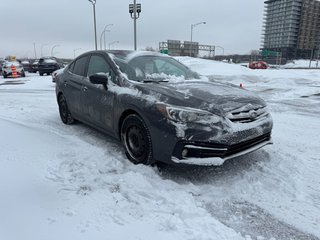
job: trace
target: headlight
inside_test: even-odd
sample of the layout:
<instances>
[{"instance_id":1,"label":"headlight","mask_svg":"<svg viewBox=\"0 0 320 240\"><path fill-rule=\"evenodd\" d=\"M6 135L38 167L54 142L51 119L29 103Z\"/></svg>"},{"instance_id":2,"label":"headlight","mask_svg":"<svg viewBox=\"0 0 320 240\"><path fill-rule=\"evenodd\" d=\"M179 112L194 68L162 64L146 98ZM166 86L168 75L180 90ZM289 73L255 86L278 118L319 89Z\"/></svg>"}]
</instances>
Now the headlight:
<instances>
[{"instance_id":1,"label":"headlight","mask_svg":"<svg viewBox=\"0 0 320 240\"><path fill-rule=\"evenodd\" d=\"M179 122L196 122L211 123L215 123L220 121L221 119L220 117L213 114L209 112L202 110L191 108L174 106L162 104L157 104L157 108L161 113L163 115L167 118L174 121Z\"/></svg>"}]
</instances>

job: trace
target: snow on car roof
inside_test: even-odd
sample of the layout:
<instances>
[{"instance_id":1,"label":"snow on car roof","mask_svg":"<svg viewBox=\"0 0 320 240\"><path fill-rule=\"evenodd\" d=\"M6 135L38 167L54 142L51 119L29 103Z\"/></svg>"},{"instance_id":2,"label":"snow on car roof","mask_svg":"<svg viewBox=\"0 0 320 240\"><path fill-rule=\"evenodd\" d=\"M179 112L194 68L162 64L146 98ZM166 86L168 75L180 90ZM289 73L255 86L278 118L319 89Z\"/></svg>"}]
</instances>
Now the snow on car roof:
<instances>
[{"instance_id":1,"label":"snow on car roof","mask_svg":"<svg viewBox=\"0 0 320 240\"><path fill-rule=\"evenodd\" d=\"M7 66L14 66L18 67L22 65L17 61L9 61L4 64Z\"/></svg>"},{"instance_id":2,"label":"snow on car roof","mask_svg":"<svg viewBox=\"0 0 320 240\"><path fill-rule=\"evenodd\" d=\"M140 51L122 50L111 50L106 52L110 54L108 55L114 56L127 62L128 62L134 58L142 56L154 56L169 57L168 55L157 53L159 52L144 51Z\"/></svg>"}]
</instances>

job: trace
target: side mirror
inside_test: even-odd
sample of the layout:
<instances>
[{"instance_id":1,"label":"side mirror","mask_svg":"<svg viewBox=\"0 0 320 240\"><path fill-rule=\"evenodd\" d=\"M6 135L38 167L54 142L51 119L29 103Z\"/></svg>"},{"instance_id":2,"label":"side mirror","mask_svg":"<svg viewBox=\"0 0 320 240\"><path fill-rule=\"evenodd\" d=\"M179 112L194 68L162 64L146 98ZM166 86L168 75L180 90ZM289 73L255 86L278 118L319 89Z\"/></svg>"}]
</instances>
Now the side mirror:
<instances>
[{"instance_id":1,"label":"side mirror","mask_svg":"<svg viewBox=\"0 0 320 240\"><path fill-rule=\"evenodd\" d=\"M93 84L107 84L108 82L108 75L106 74L93 74L95 75L91 75L89 78L90 82Z\"/></svg>"}]
</instances>

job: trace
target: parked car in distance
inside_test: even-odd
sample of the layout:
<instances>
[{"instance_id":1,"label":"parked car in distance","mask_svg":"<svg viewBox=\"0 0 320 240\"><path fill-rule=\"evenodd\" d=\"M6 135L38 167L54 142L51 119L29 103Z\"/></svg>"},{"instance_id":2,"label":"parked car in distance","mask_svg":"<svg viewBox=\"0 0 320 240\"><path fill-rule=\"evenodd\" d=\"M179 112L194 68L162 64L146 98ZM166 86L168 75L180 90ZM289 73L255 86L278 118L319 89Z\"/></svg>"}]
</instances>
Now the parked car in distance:
<instances>
[{"instance_id":1,"label":"parked car in distance","mask_svg":"<svg viewBox=\"0 0 320 240\"><path fill-rule=\"evenodd\" d=\"M34 60L36 61L32 61L34 62L30 64L29 72L32 73L36 73L38 70L38 60Z\"/></svg>"},{"instance_id":2,"label":"parked car in distance","mask_svg":"<svg viewBox=\"0 0 320 240\"><path fill-rule=\"evenodd\" d=\"M39 59L38 66L39 75L42 76L45 74L49 75L50 74L59 69L60 69L60 65L54 57L44 57Z\"/></svg>"},{"instance_id":3,"label":"parked car in distance","mask_svg":"<svg viewBox=\"0 0 320 240\"><path fill-rule=\"evenodd\" d=\"M262 61L254 61L250 63L249 64L249 68L254 69L267 69L269 66L266 62Z\"/></svg>"},{"instance_id":4,"label":"parked car in distance","mask_svg":"<svg viewBox=\"0 0 320 240\"><path fill-rule=\"evenodd\" d=\"M166 55L149 52L142 52L112 50L108 51L92 51L81 55L70 63L66 68L55 76L57 101L62 122L66 124L71 124L78 120L110 135L122 141L127 158L134 163L153 164L158 161L172 164L221 165L225 160L249 153L271 143L271 134L273 123L265 102L255 94L239 87L212 81L198 75L187 67L176 60Z\"/></svg>"},{"instance_id":5,"label":"parked car in distance","mask_svg":"<svg viewBox=\"0 0 320 240\"><path fill-rule=\"evenodd\" d=\"M13 68L15 68L15 71L17 75L17 77L25 77L25 72L23 68L22 64L17 61L6 61L8 62L4 62L4 64L2 66L2 74L4 78L11 77L13 77Z\"/></svg>"},{"instance_id":6,"label":"parked car in distance","mask_svg":"<svg viewBox=\"0 0 320 240\"><path fill-rule=\"evenodd\" d=\"M64 68L60 68L62 69L59 69L53 72L52 75L52 82L56 82L56 79L57 75L63 72Z\"/></svg>"},{"instance_id":7,"label":"parked car in distance","mask_svg":"<svg viewBox=\"0 0 320 240\"><path fill-rule=\"evenodd\" d=\"M28 71L29 71L30 67L30 62L27 60L23 60L25 61L21 61L21 63L25 72Z\"/></svg>"},{"instance_id":8,"label":"parked car in distance","mask_svg":"<svg viewBox=\"0 0 320 240\"><path fill-rule=\"evenodd\" d=\"M0 59L0 75L2 75L2 67L3 65L6 61L2 59Z\"/></svg>"}]
</instances>

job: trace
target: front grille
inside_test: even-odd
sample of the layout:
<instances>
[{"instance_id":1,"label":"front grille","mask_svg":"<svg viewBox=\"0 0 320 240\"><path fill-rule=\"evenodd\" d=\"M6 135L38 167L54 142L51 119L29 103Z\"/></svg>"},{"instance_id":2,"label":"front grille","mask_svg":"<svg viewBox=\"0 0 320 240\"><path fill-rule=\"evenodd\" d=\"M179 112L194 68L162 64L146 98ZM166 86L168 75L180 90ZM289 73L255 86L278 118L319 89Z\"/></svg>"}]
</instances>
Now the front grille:
<instances>
[{"instance_id":1,"label":"front grille","mask_svg":"<svg viewBox=\"0 0 320 240\"><path fill-rule=\"evenodd\" d=\"M224 158L243 151L263 142L271 140L271 132L265 134L255 138L246 141L231 145L221 144L217 144L205 142L192 142L182 141L177 143L173 152L173 156L179 159L183 159L182 155L182 151L187 148L188 152L188 155L183 157L190 158L202 158L217 157Z\"/></svg>"},{"instance_id":2,"label":"front grille","mask_svg":"<svg viewBox=\"0 0 320 240\"><path fill-rule=\"evenodd\" d=\"M248 140L240 143L229 146L227 151L224 156L229 156L245 150L258 144L263 142L268 141L271 139L271 132L268 133L252 139Z\"/></svg>"},{"instance_id":3,"label":"front grille","mask_svg":"<svg viewBox=\"0 0 320 240\"><path fill-rule=\"evenodd\" d=\"M227 114L227 118L231 121L234 122L238 122L243 123L252 122L260 118L265 115L266 115L267 112L265 107L256 107L256 108L241 110L235 110Z\"/></svg>"}]
</instances>

